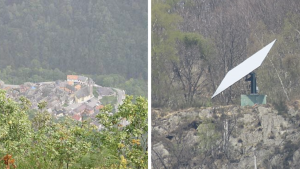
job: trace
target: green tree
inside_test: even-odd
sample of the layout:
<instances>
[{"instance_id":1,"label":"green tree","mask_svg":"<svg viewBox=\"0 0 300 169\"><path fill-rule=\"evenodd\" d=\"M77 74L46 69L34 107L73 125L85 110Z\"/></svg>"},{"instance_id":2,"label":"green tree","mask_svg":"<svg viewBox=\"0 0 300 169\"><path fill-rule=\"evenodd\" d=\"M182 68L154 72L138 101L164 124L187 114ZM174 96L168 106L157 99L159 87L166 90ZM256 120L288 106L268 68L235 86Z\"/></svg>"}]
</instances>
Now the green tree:
<instances>
[{"instance_id":1,"label":"green tree","mask_svg":"<svg viewBox=\"0 0 300 169\"><path fill-rule=\"evenodd\" d=\"M21 159L19 155L25 153L25 151L30 144L30 138L32 134L30 129L31 123L28 119L28 117L26 113L28 101L27 99L21 98L21 105L25 105L21 107L16 103L10 99L6 99L6 93L0 89L0 159L5 155L9 154L13 156L17 160ZM0 165L2 165L2 160Z\"/></svg>"},{"instance_id":2,"label":"green tree","mask_svg":"<svg viewBox=\"0 0 300 169\"><path fill-rule=\"evenodd\" d=\"M196 95L200 95L208 91L205 90L209 83L205 75L207 71L209 64L209 59L213 52L212 43L199 34L195 33L182 33L182 35L178 41L178 61L172 61L174 77L175 81L176 79L176 84L179 84L179 95L175 98L177 98L176 102L180 104L184 103L184 105L189 106L193 105L196 99L199 103L204 97L195 99ZM182 99L178 99L179 98L184 98Z\"/></svg>"},{"instance_id":3,"label":"green tree","mask_svg":"<svg viewBox=\"0 0 300 169\"><path fill-rule=\"evenodd\" d=\"M52 117L45 109L47 105L46 101L38 104L39 111L29 109L31 105L28 99L21 97L19 104L6 97L5 92L1 90L0 95L0 156L1 158L7 155L12 155L18 168L41 168L45 169L56 168L95 168L99 167L118 168L147 168L147 111L147 100L139 96L133 103L133 96L126 97L118 112L114 114L110 113L113 108L108 105L97 117L100 123L104 127L100 132L95 126L90 124L91 121L76 122L68 118L56 122ZM27 110L33 116L30 121L27 115ZM5 167L1 160L0 167Z\"/></svg>"},{"instance_id":4,"label":"green tree","mask_svg":"<svg viewBox=\"0 0 300 169\"><path fill-rule=\"evenodd\" d=\"M171 76L172 72L171 65L171 61L178 61L176 46L176 41L179 36L180 32L178 27L180 22L182 21L182 18L172 10L173 7L171 1L154 0L150 3L152 3L152 18L151 22L152 32L151 37L152 41L151 48L152 54L151 58L152 62L152 83L155 85L152 85L152 91L153 105L158 106L166 105L170 102L173 92L175 92L172 87L172 81Z\"/></svg>"},{"instance_id":5,"label":"green tree","mask_svg":"<svg viewBox=\"0 0 300 169\"><path fill-rule=\"evenodd\" d=\"M133 104L132 100L133 96L127 96L123 102L125 103L118 107L119 111L115 114L111 114L112 107L107 105L97 117L99 121L105 128L101 131L102 137L102 143L101 147L106 150L111 150L107 155L103 157L105 160L104 167L110 167L114 166L115 162L110 160L112 156L113 158L118 160L118 166L114 167L127 168L125 167L134 168L147 168L147 138L144 137L147 133L147 112L148 114L147 102L144 98L140 97L137 98Z\"/></svg>"},{"instance_id":6,"label":"green tree","mask_svg":"<svg viewBox=\"0 0 300 169\"><path fill-rule=\"evenodd\" d=\"M0 154L5 154L20 153L24 152L24 146L28 143L28 139L29 139L32 133L31 134L30 127L31 123L28 119L26 112L25 113L26 110L20 108L17 103L16 103L10 99L6 99L5 92L1 90L0 93L0 140L1 144L0 149ZM26 102L25 100L22 100L22 104Z\"/></svg>"},{"instance_id":7,"label":"green tree","mask_svg":"<svg viewBox=\"0 0 300 169\"><path fill-rule=\"evenodd\" d=\"M217 141L221 138L221 133L220 133L216 130L216 126L215 125L212 121L211 119L204 119L204 121L199 125L197 129L199 138L199 151L202 153L206 153L206 152L211 150L217 145Z\"/></svg>"},{"instance_id":8,"label":"green tree","mask_svg":"<svg viewBox=\"0 0 300 169\"><path fill-rule=\"evenodd\" d=\"M72 120L68 119L58 123L55 123L48 112L43 110L45 109L47 103L43 102L38 105L40 111L36 112L32 121L29 120L26 111L28 111L30 106L29 100L22 97L20 99L20 104L15 102L10 99L6 98L4 91L0 91L0 155L1 158L6 155L12 155L19 168L69 168L69 166L73 165L90 151L90 145L89 141L85 140L87 133L91 133L92 128L84 126L80 124L75 124ZM3 163L2 159L0 165L2 168Z\"/></svg>"}]
</instances>

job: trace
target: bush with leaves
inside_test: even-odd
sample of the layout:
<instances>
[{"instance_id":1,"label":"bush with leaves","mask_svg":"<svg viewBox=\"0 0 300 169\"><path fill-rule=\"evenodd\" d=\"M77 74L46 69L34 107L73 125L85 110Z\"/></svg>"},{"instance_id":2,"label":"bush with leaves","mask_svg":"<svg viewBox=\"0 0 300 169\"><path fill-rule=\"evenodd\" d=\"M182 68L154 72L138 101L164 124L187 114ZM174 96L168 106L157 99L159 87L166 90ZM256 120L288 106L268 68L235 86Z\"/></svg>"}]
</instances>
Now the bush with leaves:
<instances>
[{"instance_id":1,"label":"bush with leaves","mask_svg":"<svg viewBox=\"0 0 300 169\"><path fill-rule=\"evenodd\" d=\"M134 168L147 168L147 138L144 137L147 135L147 100L141 97L137 98L134 103L132 101L133 97L126 97L118 112L114 114L111 113L112 107L110 106L105 107L102 112L97 117L99 121L105 128L100 131L88 121L76 122L68 118L58 122L53 121L51 114L44 110L47 105L45 101L38 104L39 111L34 111L32 120L29 120L27 113L31 104L26 98L22 97L19 104L7 98L4 91L0 91L0 168L8 167L3 157L7 157L19 168L41 168L45 169L56 168Z\"/></svg>"},{"instance_id":2,"label":"bush with leaves","mask_svg":"<svg viewBox=\"0 0 300 169\"><path fill-rule=\"evenodd\" d=\"M14 157L24 153L25 153L26 149L30 144L30 137L32 136L31 127L31 123L28 119L28 117L26 113L27 107L23 107L18 104L11 99L7 99L4 91L0 90L0 159L6 155L12 155L15 160L19 159ZM28 102L28 100L24 98L21 98L21 105L26 105Z\"/></svg>"},{"instance_id":3,"label":"bush with leaves","mask_svg":"<svg viewBox=\"0 0 300 169\"><path fill-rule=\"evenodd\" d=\"M147 132L148 125L147 122L147 106L148 104L146 99L139 97L135 100L135 103L132 102L133 96L127 96L123 101L124 103L118 108L119 110L116 114L109 113L113 110L111 106L106 106L102 111L97 117L99 119L99 123L103 125L104 129L101 131L102 137L101 142L102 140L101 148L108 150L112 150L105 157L105 166L110 167L114 166L119 168L147 168L147 138L144 137ZM116 161L111 159L118 159L117 167L116 165Z\"/></svg>"},{"instance_id":4,"label":"bush with leaves","mask_svg":"<svg viewBox=\"0 0 300 169\"><path fill-rule=\"evenodd\" d=\"M70 119L64 120L63 122L57 123L53 122L51 116L47 111L43 111L46 106L45 102L40 103L38 106L40 111L35 114L32 121L29 120L26 112L30 106L30 102L24 97L20 98L21 103L19 104L8 98L7 99L4 91L0 91L0 159L7 156L12 156L18 167L19 168L62 168L73 164L90 151L90 143L84 139L84 135L90 131L78 124L74 124ZM1 159L0 166L1 167L6 164Z\"/></svg>"}]
</instances>

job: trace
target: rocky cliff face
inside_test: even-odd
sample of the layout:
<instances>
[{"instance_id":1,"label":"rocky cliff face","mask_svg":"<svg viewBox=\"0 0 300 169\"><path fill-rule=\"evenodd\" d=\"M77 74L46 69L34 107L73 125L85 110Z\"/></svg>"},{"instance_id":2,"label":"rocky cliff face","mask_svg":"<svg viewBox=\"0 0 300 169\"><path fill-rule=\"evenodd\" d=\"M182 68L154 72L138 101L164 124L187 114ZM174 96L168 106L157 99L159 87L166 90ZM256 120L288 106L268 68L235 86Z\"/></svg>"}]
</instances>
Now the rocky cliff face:
<instances>
[{"instance_id":1,"label":"rocky cliff face","mask_svg":"<svg viewBox=\"0 0 300 169\"><path fill-rule=\"evenodd\" d=\"M230 169L253 168L257 165L257 168L273 169L288 168L300 168L300 118L297 101L294 105L284 107L285 109L278 111L269 105L250 107L229 106L200 109L191 109L174 112L163 113L161 110L152 110L152 164L153 168L199 168L210 169L214 168L219 169Z\"/></svg>"}]
</instances>

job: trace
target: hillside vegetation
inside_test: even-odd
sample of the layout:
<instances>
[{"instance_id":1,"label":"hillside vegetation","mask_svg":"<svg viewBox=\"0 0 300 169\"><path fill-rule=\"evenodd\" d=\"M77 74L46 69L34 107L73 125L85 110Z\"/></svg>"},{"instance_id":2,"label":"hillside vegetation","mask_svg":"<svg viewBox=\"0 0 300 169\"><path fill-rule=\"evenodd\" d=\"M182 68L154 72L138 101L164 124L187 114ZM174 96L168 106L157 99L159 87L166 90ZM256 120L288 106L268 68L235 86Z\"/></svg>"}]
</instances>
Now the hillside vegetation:
<instances>
[{"instance_id":1,"label":"hillside vegetation","mask_svg":"<svg viewBox=\"0 0 300 169\"><path fill-rule=\"evenodd\" d=\"M299 53L300 45L299 41L300 33L300 20L299 15L300 3L296 0L292 0L287 3L285 1L265 0L255 0L251 1L243 0L152 0L152 72L152 106L175 109L193 106L199 107L204 106L234 104L239 104L241 94L247 94L251 91L248 88L249 84L242 79L230 88L215 98L211 100L211 97L225 75L230 70L260 49L275 39L278 39L260 68L256 70L259 92L268 96L268 102L273 104L279 107L289 100L299 99L300 60Z\"/></svg>"},{"instance_id":2,"label":"hillside vegetation","mask_svg":"<svg viewBox=\"0 0 300 169\"><path fill-rule=\"evenodd\" d=\"M147 3L141 0L134 1L98 0L100 1L89 0L83 1L77 0L73 1L65 0L59 1L37 0L0 0L0 79L7 83L20 84L27 81L36 82L63 79L69 74L79 74L88 76L93 78L95 82L104 86L109 86L123 88L130 94L147 96Z\"/></svg>"},{"instance_id":3,"label":"hillside vegetation","mask_svg":"<svg viewBox=\"0 0 300 169\"><path fill-rule=\"evenodd\" d=\"M72 169L87 168L147 168L148 161L147 144L147 139L144 134L147 133L147 100L141 97L134 99L128 95L123 104L118 107L119 112L112 114L112 106L106 106L96 117L97 121L104 127L99 132L99 129L86 120L82 122L75 121L68 118L62 120L58 120L45 110L47 105L46 102L39 103L37 111L29 109L31 103L26 98L22 97L18 103L6 98L6 93L0 89L0 168L9 168L15 166L21 169L30 168L57 169L68 168ZM127 125L124 124L124 119L126 119ZM31 115L30 119L28 114Z\"/></svg>"}]
</instances>

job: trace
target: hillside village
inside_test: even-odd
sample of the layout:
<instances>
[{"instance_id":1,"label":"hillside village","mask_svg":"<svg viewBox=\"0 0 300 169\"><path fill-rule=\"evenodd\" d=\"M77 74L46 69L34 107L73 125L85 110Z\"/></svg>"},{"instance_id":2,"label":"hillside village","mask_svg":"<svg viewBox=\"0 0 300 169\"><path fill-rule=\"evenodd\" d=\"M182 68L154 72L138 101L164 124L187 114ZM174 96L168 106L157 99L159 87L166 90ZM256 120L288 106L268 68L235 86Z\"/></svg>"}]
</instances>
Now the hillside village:
<instances>
[{"instance_id":1,"label":"hillside village","mask_svg":"<svg viewBox=\"0 0 300 169\"><path fill-rule=\"evenodd\" d=\"M82 76L74 75L67 75L67 80L60 80L53 82L45 82L35 83L27 82L21 85L10 85L6 84L2 81L0 81L0 89L5 90L7 94L7 97L11 98L14 100L18 101L21 96L24 96L30 100L32 105L31 109L38 109L38 103L43 102L47 102L46 110L58 119L65 116L69 116L75 120L80 121L90 117L92 120L98 114L100 109L105 106L101 103L101 99L106 96L118 97L115 107L122 103L122 101L125 97L125 90L118 90L122 92L115 92L112 88L99 86L90 78ZM100 126L99 124L96 125Z\"/></svg>"}]
</instances>

